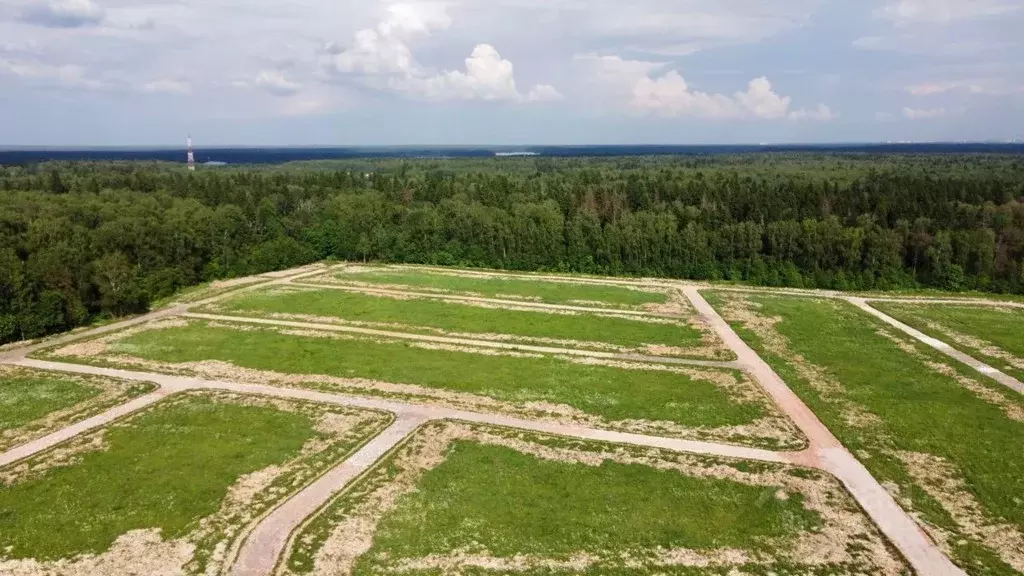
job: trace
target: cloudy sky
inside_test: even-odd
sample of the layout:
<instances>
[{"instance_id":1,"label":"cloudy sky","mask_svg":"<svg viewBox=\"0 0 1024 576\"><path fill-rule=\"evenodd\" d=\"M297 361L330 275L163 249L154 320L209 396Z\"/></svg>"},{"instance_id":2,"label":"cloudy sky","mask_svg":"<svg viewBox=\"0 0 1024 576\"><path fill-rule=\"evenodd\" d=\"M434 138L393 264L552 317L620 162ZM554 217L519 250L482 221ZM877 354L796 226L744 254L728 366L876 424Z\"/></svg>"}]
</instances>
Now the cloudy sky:
<instances>
[{"instance_id":1,"label":"cloudy sky","mask_svg":"<svg viewBox=\"0 0 1024 576\"><path fill-rule=\"evenodd\" d=\"M199 145L701 143L813 142L1024 139L1024 58L1021 54L1024 0L453 0L449 1L325 0L0 0L0 145L172 145L191 132Z\"/></svg>"}]
</instances>

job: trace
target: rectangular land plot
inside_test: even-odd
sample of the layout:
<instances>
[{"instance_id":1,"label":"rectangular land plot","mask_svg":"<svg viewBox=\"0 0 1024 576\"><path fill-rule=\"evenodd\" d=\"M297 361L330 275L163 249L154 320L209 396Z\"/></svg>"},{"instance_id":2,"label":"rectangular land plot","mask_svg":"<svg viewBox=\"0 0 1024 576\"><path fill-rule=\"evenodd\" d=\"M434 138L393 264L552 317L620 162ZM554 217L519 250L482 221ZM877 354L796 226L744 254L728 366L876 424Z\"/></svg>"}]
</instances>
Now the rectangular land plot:
<instances>
[{"instance_id":1,"label":"rectangular land plot","mask_svg":"<svg viewBox=\"0 0 1024 576\"><path fill-rule=\"evenodd\" d=\"M380 574L735 574L904 574L907 569L837 481L819 471L581 441L458 422L435 422L421 429L298 530L286 555L286 575Z\"/></svg>"},{"instance_id":2,"label":"rectangular land plot","mask_svg":"<svg viewBox=\"0 0 1024 576\"><path fill-rule=\"evenodd\" d=\"M500 299L519 299L550 304L637 308L665 303L669 300L665 287L620 285L592 283L567 277L563 281L517 275L484 274L467 271L454 270L449 271L396 267L348 266L341 270L333 272L328 278L335 281L360 283L404 289L437 291Z\"/></svg>"},{"instance_id":3,"label":"rectangular land plot","mask_svg":"<svg viewBox=\"0 0 1024 576\"><path fill-rule=\"evenodd\" d=\"M792 424L750 379L738 371L533 354L409 341L399 341L330 332L177 318L146 325L52 351L46 355L58 359L201 375L208 378L310 386L323 389L438 403L456 408L511 414L612 429L775 448L801 448L805 443Z\"/></svg>"},{"instance_id":4,"label":"rectangular land plot","mask_svg":"<svg viewBox=\"0 0 1024 576\"><path fill-rule=\"evenodd\" d=\"M156 385L104 378L39 371L18 367L0 365L0 452L43 436L120 404L125 403L154 389Z\"/></svg>"},{"instance_id":5,"label":"rectangular land plot","mask_svg":"<svg viewBox=\"0 0 1024 576\"><path fill-rule=\"evenodd\" d=\"M24 461L0 469L0 574L50 574L59 568L61 573L118 575L137 574L221 574L228 568L235 546L251 524L272 507L333 466L391 421L388 414L304 402L218 392L192 392L174 395L137 414L74 439Z\"/></svg>"},{"instance_id":6,"label":"rectangular land plot","mask_svg":"<svg viewBox=\"0 0 1024 576\"><path fill-rule=\"evenodd\" d=\"M1024 401L1021 396L959 365L843 301L712 293L707 298L860 460L927 529L936 541L970 574L1005 575L1024 573L1024 509L1020 499L1024 486Z\"/></svg>"},{"instance_id":7,"label":"rectangular land plot","mask_svg":"<svg viewBox=\"0 0 1024 576\"><path fill-rule=\"evenodd\" d=\"M1024 382L1024 308L1000 306L907 304L891 302L870 302L871 306L998 369Z\"/></svg>"},{"instance_id":8,"label":"rectangular land plot","mask_svg":"<svg viewBox=\"0 0 1024 576\"><path fill-rule=\"evenodd\" d=\"M697 320L644 317L630 317L557 310L531 310L443 301L428 297L405 297L299 287L276 287L248 292L199 310L224 314L316 322L342 322L386 330L435 334L527 344L602 350L615 352L730 360L734 358L711 331Z\"/></svg>"}]
</instances>

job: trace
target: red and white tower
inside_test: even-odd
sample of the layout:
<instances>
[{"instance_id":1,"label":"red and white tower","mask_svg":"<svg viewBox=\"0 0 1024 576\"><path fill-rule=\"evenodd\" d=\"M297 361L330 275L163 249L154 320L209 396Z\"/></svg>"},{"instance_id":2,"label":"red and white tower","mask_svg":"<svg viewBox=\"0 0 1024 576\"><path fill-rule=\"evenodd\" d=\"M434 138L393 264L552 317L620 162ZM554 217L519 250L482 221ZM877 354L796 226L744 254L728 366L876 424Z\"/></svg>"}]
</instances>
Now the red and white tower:
<instances>
[{"instance_id":1,"label":"red and white tower","mask_svg":"<svg viewBox=\"0 0 1024 576\"><path fill-rule=\"evenodd\" d=\"M187 144L187 167L189 171L195 171L195 160L192 145L191 135L189 133Z\"/></svg>"}]
</instances>

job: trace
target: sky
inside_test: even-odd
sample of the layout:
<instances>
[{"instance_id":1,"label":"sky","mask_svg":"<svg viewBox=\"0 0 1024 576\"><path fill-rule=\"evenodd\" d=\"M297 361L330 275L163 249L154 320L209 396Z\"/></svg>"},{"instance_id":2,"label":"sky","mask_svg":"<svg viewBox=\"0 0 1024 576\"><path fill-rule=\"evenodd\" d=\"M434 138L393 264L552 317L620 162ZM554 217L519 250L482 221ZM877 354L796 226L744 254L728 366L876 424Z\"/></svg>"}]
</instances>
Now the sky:
<instances>
[{"instance_id":1,"label":"sky","mask_svg":"<svg viewBox=\"0 0 1024 576\"><path fill-rule=\"evenodd\" d=\"M119 146L180 145L190 132L198 146L561 144L684 144L1024 140L1024 58L1021 54L1024 0L448 0L0 0L0 146Z\"/></svg>"}]
</instances>

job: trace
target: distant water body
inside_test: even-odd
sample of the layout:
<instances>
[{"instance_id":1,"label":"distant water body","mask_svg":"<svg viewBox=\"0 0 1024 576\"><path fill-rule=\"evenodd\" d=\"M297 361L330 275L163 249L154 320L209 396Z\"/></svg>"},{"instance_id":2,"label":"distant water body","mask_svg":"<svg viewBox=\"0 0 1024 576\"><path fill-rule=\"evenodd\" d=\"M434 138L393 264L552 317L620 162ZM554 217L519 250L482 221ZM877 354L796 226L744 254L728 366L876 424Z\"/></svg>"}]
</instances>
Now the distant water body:
<instances>
[{"instance_id":1,"label":"distant water body","mask_svg":"<svg viewBox=\"0 0 1024 576\"><path fill-rule=\"evenodd\" d=\"M276 164L293 161L374 158L473 158L531 156L563 157L669 155L712 155L793 152L814 153L923 154L978 153L1024 155L1024 143L907 143L901 144L760 145L721 145L577 146L409 147L240 147L196 148L196 161L233 164ZM184 162L185 149L163 148L91 148L73 149L51 148L0 148L0 165L26 164L53 160L76 161L125 160Z\"/></svg>"}]
</instances>

